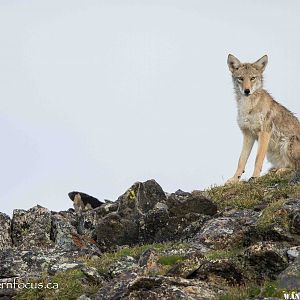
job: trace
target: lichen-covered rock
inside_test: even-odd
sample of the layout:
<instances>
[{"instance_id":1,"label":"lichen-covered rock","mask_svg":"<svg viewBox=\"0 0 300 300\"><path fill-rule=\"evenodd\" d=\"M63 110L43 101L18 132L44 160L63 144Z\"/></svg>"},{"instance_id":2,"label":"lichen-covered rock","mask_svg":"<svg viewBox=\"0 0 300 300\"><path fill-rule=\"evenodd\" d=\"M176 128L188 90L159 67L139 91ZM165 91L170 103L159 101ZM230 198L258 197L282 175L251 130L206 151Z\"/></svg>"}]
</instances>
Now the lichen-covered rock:
<instances>
[{"instance_id":1,"label":"lichen-covered rock","mask_svg":"<svg viewBox=\"0 0 300 300\"><path fill-rule=\"evenodd\" d=\"M135 215L146 214L149 210L153 209L158 202L166 202L166 196L164 192L158 183L154 180L149 180L145 182L138 182L132 185L123 195L118 198L119 205L118 209L118 213L122 216L126 216L134 214Z\"/></svg>"},{"instance_id":2,"label":"lichen-covered rock","mask_svg":"<svg viewBox=\"0 0 300 300\"><path fill-rule=\"evenodd\" d=\"M53 275L57 273L65 272L69 270L81 269L84 266L83 263L79 262L67 262L63 263L60 263L51 265L48 270L48 273L51 275Z\"/></svg>"},{"instance_id":3,"label":"lichen-covered rock","mask_svg":"<svg viewBox=\"0 0 300 300\"><path fill-rule=\"evenodd\" d=\"M118 213L114 212L109 214L103 218L99 220L97 227L97 239L98 245L102 251L106 251L115 249L119 246L124 245L132 245L137 243L139 239L138 236L138 225L135 219L129 219L121 217Z\"/></svg>"},{"instance_id":4,"label":"lichen-covered rock","mask_svg":"<svg viewBox=\"0 0 300 300\"><path fill-rule=\"evenodd\" d=\"M92 234L79 234L77 229L79 221L82 215L78 215L73 213L67 212L61 212L59 213L53 213L52 218L52 224L51 237L54 242L56 247L64 250L71 251L81 250L85 249L95 253L101 253L96 245L96 241L89 236Z\"/></svg>"},{"instance_id":5,"label":"lichen-covered rock","mask_svg":"<svg viewBox=\"0 0 300 300\"><path fill-rule=\"evenodd\" d=\"M78 256L83 255L77 251L61 251L54 248L50 249L25 251L12 248L6 250L0 251L0 270L1 278L11 278L15 277L26 278L35 278L39 277L43 274L47 273L51 266L56 265L60 265L65 263L74 262Z\"/></svg>"},{"instance_id":6,"label":"lichen-covered rock","mask_svg":"<svg viewBox=\"0 0 300 300\"><path fill-rule=\"evenodd\" d=\"M137 182L121 196L117 199L118 207L118 211L110 213L98 221L97 228L97 241L100 247L104 251L111 250L118 246L135 244L144 240L142 236L139 239L139 230L143 225L143 219L148 212L156 207L157 203L164 203L166 200L166 196L161 187L157 184L155 180L149 180L143 183Z\"/></svg>"},{"instance_id":7,"label":"lichen-covered rock","mask_svg":"<svg viewBox=\"0 0 300 300\"><path fill-rule=\"evenodd\" d=\"M4 250L9 248L12 246L11 233L11 219L5 214L0 212L0 229L1 227L0 236L0 250Z\"/></svg>"},{"instance_id":8,"label":"lichen-covered rock","mask_svg":"<svg viewBox=\"0 0 300 300\"><path fill-rule=\"evenodd\" d=\"M119 206L119 202L115 201L117 202L107 202L99 207L93 210L93 212L97 214L97 219L99 219L103 217L112 212L116 212L117 211ZM85 213L88 214L89 211Z\"/></svg>"},{"instance_id":9,"label":"lichen-covered rock","mask_svg":"<svg viewBox=\"0 0 300 300\"><path fill-rule=\"evenodd\" d=\"M217 211L216 205L209 199L200 194L193 194L180 191L166 196L161 187L153 180L149 180L145 182L137 182L122 195L118 198L117 203L119 203L117 211L106 215L97 222L97 241L103 251L113 250L115 246L130 245L141 243L149 243L188 239L192 238L196 232L198 232L206 221L210 219Z\"/></svg>"},{"instance_id":10,"label":"lichen-covered rock","mask_svg":"<svg viewBox=\"0 0 300 300\"><path fill-rule=\"evenodd\" d=\"M108 273L109 274L111 278L113 278L121 274L122 273L127 273L127 272L135 270L136 272L138 269L138 265L136 259L130 256L125 256L119 259L109 266Z\"/></svg>"},{"instance_id":11,"label":"lichen-covered rock","mask_svg":"<svg viewBox=\"0 0 300 300\"><path fill-rule=\"evenodd\" d=\"M276 279L276 276L285 269L288 265L288 260L286 252L288 250L282 245L277 243L269 242L260 242L253 245L248 248L245 252L245 259L254 270L256 271L258 279L264 279L266 278L272 280Z\"/></svg>"},{"instance_id":12,"label":"lichen-covered rock","mask_svg":"<svg viewBox=\"0 0 300 300\"><path fill-rule=\"evenodd\" d=\"M12 226L12 236L13 244L20 249L25 250L30 250L35 247L40 249L43 248L48 248L54 245L50 238L51 226L51 212L46 208L45 208L38 205L26 211L27 210L16 209L13 211Z\"/></svg>"},{"instance_id":13,"label":"lichen-covered rock","mask_svg":"<svg viewBox=\"0 0 300 300\"><path fill-rule=\"evenodd\" d=\"M214 249L221 249L235 247L240 247L248 243L251 238L251 231L255 225L259 217L259 213L248 209L242 210L234 209L223 213L223 216L214 218L210 220L203 225L201 229L192 239L192 241L206 245ZM255 230L255 237L257 234Z\"/></svg>"},{"instance_id":14,"label":"lichen-covered rock","mask_svg":"<svg viewBox=\"0 0 300 300\"><path fill-rule=\"evenodd\" d=\"M122 273L105 284L104 284L102 288L100 288L95 296L94 300L109 300L126 299L129 293L128 290L128 284L138 276L139 275L133 272L125 272L123 273Z\"/></svg>"},{"instance_id":15,"label":"lichen-covered rock","mask_svg":"<svg viewBox=\"0 0 300 300\"><path fill-rule=\"evenodd\" d=\"M292 262L285 270L280 273L277 280L279 288L285 289L288 290L300 291L300 257L296 257L298 258Z\"/></svg>"},{"instance_id":16,"label":"lichen-covered rock","mask_svg":"<svg viewBox=\"0 0 300 300\"><path fill-rule=\"evenodd\" d=\"M102 283L104 282L104 278L100 275L96 268L87 266L84 266L80 268L83 273L87 278L90 281L97 284Z\"/></svg>"},{"instance_id":17,"label":"lichen-covered rock","mask_svg":"<svg viewBox=\"0 0 300 300\"><path fill-rule=\"evenodd\" d=\"M300 233L300 199L298 198L294 198L296 199L291 199L287 200L285 204L283 205L283 209L284 209L288 212L289 216L290 223L289 225L291 233L299 235Z\"/></svg>"},{"instance_id":18,"label":"lichen-covered rock","mask_svg":"<svg viewBox=\"0 0 300 300\"><path fill-rule=\"evenodd\" d=\"M290 229L291 233L300 235L300 199L296 199L298 198L294 199L291 199L287 200L285 204L283 205L283 209L284 209L288 212L289 216L290 224Z\"/></svg>"},{"instance_id":19,"label":"lichen-covered rock","mask_svg":"<svg viewBox=\"0 0 300 300\"><path fill-rule=\"evenodd\" d=\"M168 224L170 216L169 215L168 207L164 204L162 205L160 201L154 208L147 212L143 217L139 218L139 242L144 243L162 242L163 241L168 240L168 234L167 237L164 233Z\"/></svg>"},{"instance_id":20,"label":"lichen-covered rock","mask_svg":"<svg viewBox=\"0 0 300 300\"><path fill-rule=\"evenodd\" d=\"M152 277L144 276L140 276L135 273L123 273L100 289L96 295L95 300L108 300L119 299L138 300L142 299L146 300L167 299L174 300L172 299L193 300L218 299L219 295L225 291L216 285L206 283L198 280L189 280L178 278L159 276Z\"/></svg>"},{"instance_id":21,"label":"lichen-covered rock","mask_svg":"<svg viewBox=\"0 0 300 300\"><path fill-rule=\"evenodd\" d=\"M161 242L191 238L202 226L206 221L210 219L210 215L216 214L217 209L215 204L214 204L208 199L202 196L192 196L192 194L180 191L179 195L175 193L168 195L166 203L157 203L154 208L147 212L142 219L140 217L139 236L140 242L145 243Z\"/></svg>"},{"instance_id":22,"label":"lichen-covered rock","mask_svg":"<svg viewBox=\"0 0 300 300\"><path fill-rule=\"evenodd\" d=\"M89 297L84 294L82 295L78 298L76 299L79 300L91 300Z\"/></svg>"},{"instance_id":23,"label":"lichen-covered rock","mask_svg":"<svg viewBox=\"0 0 300 300\"><path fill-rule=\"evenodd\" d=\"M245 283L245 277L243 267L240 262L231 259L223 258L225 259L207 260L203 260L200 266L194 273L190 274L188 278L194 278L202 280L208 282L222 283L226 283L232 285L239 285Z\"/></svg>"},{"instance_id":24,"label":"lichen-covered rock","mask_svg":"<svg viewBox=\"0 0 300 300\"><path fill-rule=\"evenodd\" d=\"M143 269L143 274L146 275L156 274L160 271L159 260L160 257L157 251L153 249L149 248L151 249L148 249L141 254L138 261L138 265Z\"/></svg>"},{"instance_id":25,"label":"lichen-covered rock","mask_svg":"<svg viewBox=\"0 0 300 300\"><path fill-rule=\"evenodd\" d=\"M182 217L188 214L193 213L209 215L215 215L217 212L217 207L211 200L206 197L201 193L188 193L180 191L178 194L178 190L176 193L172 193L167 199L167 204L169 208L170 214L178 217Z\"/></svg>"},{"instance_id":26,"label":"lichen-covered rock","mask_svg":"<svg viewBox=\"0 0 300 300\"><path fill-rule=\"evenodd\" d=\"M128 288L129 292L128 299L133 300L143 299L147 300L158 299L174 299L191 300L218 299L219 294L224 291L219 287L215 285L209 284L202 281L194 280L190 280L179 278L158 276L152 277L141 276L129 283Z\"/></svg>"},{"instance_id":27,"label":"lichen-covered rock","mask_svg":"<svg viewBox=\"0 0 300 300\"><path fill-rule=\"evenodd\" d=\"M300 259L300 246L296 246L289 248L287 251L287 253L288 259L290 263L298 259L299 257Z\"/></svg>"},{"instance_id":28,"label":"lichen-covered rock","mask_svg":"<svg viewBox=\"0 0 300 300\"><path fill-rule=\"evenodd\" d=\"M240 225L239 221L235 218L225 217L218 217L220 218L213 219L204 224L203 228L197 233L193 239L194 242L199 242L211 247L213 249L218 249L229 248L233 245L241 245L246 231L244 227Z\"/></svg>"}]
</instances>

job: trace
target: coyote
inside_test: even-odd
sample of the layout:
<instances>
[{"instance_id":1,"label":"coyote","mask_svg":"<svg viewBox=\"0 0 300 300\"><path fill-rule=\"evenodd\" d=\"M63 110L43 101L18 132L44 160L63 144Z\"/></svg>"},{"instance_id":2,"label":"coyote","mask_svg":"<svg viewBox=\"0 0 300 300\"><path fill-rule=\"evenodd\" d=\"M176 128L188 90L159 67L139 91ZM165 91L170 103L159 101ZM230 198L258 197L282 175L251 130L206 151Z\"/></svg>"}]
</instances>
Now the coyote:
<instances>
[{"instance_id":1,"label":"coyote","mask_svg":"<svg viewBox=\"0 0 300 300\"><path fill-rule=\"evenodd\" d=\"M243 145L238 164L237 169L233 177L227 180L226 183L233 183L238 182L244 170L247 161L255 141L258 141L258 147L252 179L260 176L263 163L265 156L272 165L272 169L278 172L287 169L292 169L297 171L292 182L297 183L300 179L300 124L298 119L286 108L274 100L270 94L263 88L263 73L268 61L267 55L265 55L254 63L241 63L234 55L229 54L227 62L232 75L235 94L237 103L238 113L237 121L243 135Z\"/></svg>"}]
</instances>

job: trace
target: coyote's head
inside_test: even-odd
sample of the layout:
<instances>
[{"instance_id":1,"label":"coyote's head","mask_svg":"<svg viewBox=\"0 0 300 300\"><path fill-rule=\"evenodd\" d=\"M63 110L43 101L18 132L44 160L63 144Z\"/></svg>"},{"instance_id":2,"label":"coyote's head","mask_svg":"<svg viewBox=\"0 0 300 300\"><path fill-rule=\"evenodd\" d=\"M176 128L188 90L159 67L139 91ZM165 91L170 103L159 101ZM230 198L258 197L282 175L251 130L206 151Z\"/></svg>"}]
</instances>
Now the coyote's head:
<instances>
[{"instance_id":1,"label":"coyote's head","mask_svg":"<svg viewBox=\"0 0 300 300\"><path fill-rule=\"evenodd\" d=\"M256 91L262 88L263 82L263 72L267 64L268 60L267 54L265 55L254 63L241 63L237 58L230 54L229 53L227 62L232 75L234 86L236 93L243 95L248 96L252 94Z\"/></svg>"}]
</instances>

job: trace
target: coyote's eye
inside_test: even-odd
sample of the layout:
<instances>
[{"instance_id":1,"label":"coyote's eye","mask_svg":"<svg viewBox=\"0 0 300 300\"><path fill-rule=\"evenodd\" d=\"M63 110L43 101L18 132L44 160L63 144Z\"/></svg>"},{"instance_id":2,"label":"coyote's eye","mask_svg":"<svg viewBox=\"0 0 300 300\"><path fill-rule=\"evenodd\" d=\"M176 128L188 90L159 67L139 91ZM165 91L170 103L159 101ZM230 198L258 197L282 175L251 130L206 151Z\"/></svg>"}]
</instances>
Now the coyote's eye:
<instances>
[{"instance_id":1,"label":"coyote's eye","mask_svg":"<svg viewBox=\"0 0 300 300\"><path fill-rule=\"evenodd\" d=\"M242 77L238 77L239 82L240 81L243 81L244 78Z\"/></svg>"},{"instance_id":2,"label":"coyote's eye","mask_svg":"<svg viewBox=\"0 0 300 300\"><path fill-rule=\"evenodd\" d=\"M249 80L253 81L257 78L255 77L251 77L251 79Z\"/></svg>"}]
</instances>

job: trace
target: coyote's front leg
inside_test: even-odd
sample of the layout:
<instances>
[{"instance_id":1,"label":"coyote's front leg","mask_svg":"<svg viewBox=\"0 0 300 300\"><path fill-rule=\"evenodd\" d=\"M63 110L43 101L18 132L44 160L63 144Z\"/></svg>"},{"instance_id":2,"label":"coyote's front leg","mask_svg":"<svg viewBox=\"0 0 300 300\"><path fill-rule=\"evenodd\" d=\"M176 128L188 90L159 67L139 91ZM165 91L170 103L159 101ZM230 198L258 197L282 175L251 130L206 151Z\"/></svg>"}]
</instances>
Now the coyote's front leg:
<instances>
[{"instance_id":1,"label":"coyote's front leg","mask_svg":"<svg viewBox=\"0 0 300 300\"><path fill-rule=\"evenodd\" d=\"M263 163L268 147L271 135L271 133L266 131L261 131L258 135L258 145L257 154L255 162L255 166L253 174L251 178L254 178L259 177L261 172Z\"/></svg>"},{"instance_id":2,"label":"coyote's front leg","mask_svg":"<svg viewBox=\"0 0 300 300\"><path fill-rule=\"evenodd\" d=\"M235 183L238 182L241 176L244 171L245 167L246 164L252 149L253 145L255 141L255 137L248 131L243 131L243 145L242 149L238 163L237 169L233 177L227 180L225 184Z\"/></svg>"}]
</instances>

